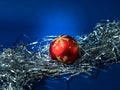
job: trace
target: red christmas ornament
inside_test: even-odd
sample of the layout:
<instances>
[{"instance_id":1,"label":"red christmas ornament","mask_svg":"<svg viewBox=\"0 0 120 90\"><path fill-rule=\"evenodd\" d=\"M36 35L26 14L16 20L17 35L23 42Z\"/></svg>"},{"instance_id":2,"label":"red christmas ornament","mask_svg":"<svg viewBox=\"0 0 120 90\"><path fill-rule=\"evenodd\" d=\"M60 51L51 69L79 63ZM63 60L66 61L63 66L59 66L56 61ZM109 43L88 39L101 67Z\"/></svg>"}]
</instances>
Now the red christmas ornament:
<instances>
[{"instance_id":1,"label":"red christmas ornament","mask_svg":"<svg viewBox=\"0 0 120 90\"><path fill-rule=\"evenodd\" d=\"M66 64L71 64L79 57L80 53L79 45L78 45L77 41L72 38L71 36L66 35L63 35L59 36L52 41L50 45L49 51L51 58L60 62L62 62Z\"/></svg>"}]
</instances>

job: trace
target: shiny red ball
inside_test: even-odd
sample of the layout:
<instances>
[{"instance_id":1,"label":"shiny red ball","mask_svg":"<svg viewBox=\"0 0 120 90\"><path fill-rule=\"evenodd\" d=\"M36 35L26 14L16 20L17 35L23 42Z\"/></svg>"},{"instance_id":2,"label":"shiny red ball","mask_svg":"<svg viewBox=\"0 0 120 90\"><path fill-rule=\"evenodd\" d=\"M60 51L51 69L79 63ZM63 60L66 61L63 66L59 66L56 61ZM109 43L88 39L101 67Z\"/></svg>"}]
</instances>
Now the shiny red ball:
<instances>
[{"instance_id":1,"label":"shiny red ball","mask_svg":"<svg viewBox=\"0 0 120 90\"><path fill-rule=\"evenodd\" d=\"M66 35L62 35L60 36L59 36L52 41L50 45L49 52L52 59L56 60L65 64L72 64L76 59L77 61L78 56L79 58L80 52L79 46L77 42L77 41L70 36Z\"/></svg>"}]
</instances>

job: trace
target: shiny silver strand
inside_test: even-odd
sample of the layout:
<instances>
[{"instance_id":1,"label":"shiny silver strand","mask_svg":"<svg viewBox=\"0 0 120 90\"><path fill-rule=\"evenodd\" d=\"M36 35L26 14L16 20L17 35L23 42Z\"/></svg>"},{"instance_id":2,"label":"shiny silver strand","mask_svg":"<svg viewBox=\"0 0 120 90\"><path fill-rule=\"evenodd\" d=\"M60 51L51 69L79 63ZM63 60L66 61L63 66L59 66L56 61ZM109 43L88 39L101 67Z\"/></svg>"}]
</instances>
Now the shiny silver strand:
<instances>
[{"instance_id":1,"label":"shiny silver strand","mask_svg":"<svg viewBox=\"0 0 120 90\"><path fill-rule=\"evenodd\" d=\"M32 90L33 84L33 83L38 82L45 77L48 77L59 78L59 76L69 74L69 76L65 79L67 80L71 78L71 77L79 74L79 75L83 73L89 76L93 76L94 69L95 70L100 69L104 69L109 67L114 63L119 63L120 61L120 22L118 21L112 21L106 20L108 21L103 21L97 24L93 32L88 35L82 36L77 36L75 37L80 46L80 50L81 54L79 58L76 62L71 65L69 65L63 64L51 59L49 55L49 48L50 42L57 36L47 36L41 40L27 44L22 43L22 44L17 46L13 48L9 48L2 50L4 51L0 53L0 90L25 90L26 85L30 90ZM32 49L38 47L38 51L36 52L33 51L28 49L28 47L32 47Z\"/></svg>"}]
</instances>

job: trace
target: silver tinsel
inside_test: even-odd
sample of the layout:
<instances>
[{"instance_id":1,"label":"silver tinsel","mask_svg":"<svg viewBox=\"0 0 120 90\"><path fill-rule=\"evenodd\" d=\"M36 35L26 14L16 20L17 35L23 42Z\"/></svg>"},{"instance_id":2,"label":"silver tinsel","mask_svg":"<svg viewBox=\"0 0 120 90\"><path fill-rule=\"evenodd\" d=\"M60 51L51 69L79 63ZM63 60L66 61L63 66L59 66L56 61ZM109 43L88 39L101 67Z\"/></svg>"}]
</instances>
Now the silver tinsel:
<instances>
[{"instance_id":1,"label":"silver tinsel","mask_svg":"<svg viewBox=\"0 0 120 90\"><path fill-rule=\"evenodd\" d=\"M82 36L77 36L75 37L78 42L80 46L81 56L76 62L71 65L68 65L56 62L55 60L51 60L50 56L48 51L50 42L57 36L47 36L40 41L35 42L27 44L22 43L21 45L20 45L15 46L17 47L4 49L0 54L0 90L25 90L24 86L26 86L31 90L34 82L38 82L45 77L48 77L59 78L59 76L68 74L67 80L73 76L84 73L90 76L92 76L92 72L96 69L104 69L109 67L114 63L119 63L120 61L120 22L118 21L112 21L106 20L108 21L103 21L97 24L93 32L88 35ZM32 49L38 47L38 51L37 52L33 52L33 51L28 49L28 47L32 47Z\"/></svg>"}]
</instances>

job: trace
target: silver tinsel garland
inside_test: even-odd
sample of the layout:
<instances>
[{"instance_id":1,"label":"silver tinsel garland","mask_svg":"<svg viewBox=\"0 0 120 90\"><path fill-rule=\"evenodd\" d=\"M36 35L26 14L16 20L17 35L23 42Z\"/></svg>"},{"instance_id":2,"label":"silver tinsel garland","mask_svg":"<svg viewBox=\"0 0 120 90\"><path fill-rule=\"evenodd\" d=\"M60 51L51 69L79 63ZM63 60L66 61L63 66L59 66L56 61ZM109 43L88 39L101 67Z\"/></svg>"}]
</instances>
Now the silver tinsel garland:
<instances>
[{"instance_id":1,"label":"silver tinsel garland","mask_svg":"<svg viewBox=\"0 0 120 90\"><path fill-rule=\"evenodd\" d=\"M34 82L38 82L45 77L50 77L59 78L59 76L68 74L70 75L66 78L67 80L71 77L79 74L84 73L90 76L92 76L92 72L96 69L102 69L110 67L113 63L119 63L120 61L120 22L118 21L112 21L106 20L108 21L103 21L97 24L93 32L88 35L82 36L77 36L75 37L79 44L81 49L81 56L76 62L71 65L68 65L56 62L55 60L51 60L50 56L48 51L50 42L56 37L54 36L47 36L44 38L39 42L33 42L33 43L17 45L16 47L12 48L4 49L0 54L0 90L25 90L24 86L26 86L31 90ZM29 46L32 46L32 48L39 47L39 49L36 53L28 49Z\"/></svg>"}]
</instances>

